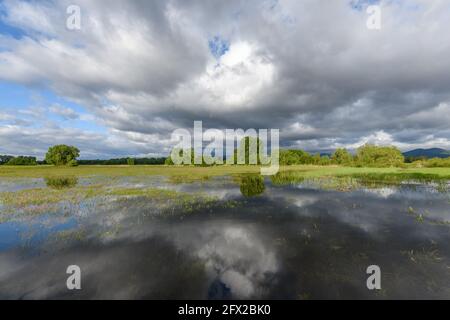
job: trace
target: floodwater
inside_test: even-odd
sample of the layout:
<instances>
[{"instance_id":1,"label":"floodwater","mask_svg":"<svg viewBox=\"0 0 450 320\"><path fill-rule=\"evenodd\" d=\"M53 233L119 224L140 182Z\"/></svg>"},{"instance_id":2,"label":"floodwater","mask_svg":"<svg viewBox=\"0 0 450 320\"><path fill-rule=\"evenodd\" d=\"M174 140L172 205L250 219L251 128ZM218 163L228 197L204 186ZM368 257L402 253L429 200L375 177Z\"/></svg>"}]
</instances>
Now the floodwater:
<instances>
[{"instance_id":1,"label":"floodwater","mask_svg":"<svg viewBox=\"0 0 450 320\"><path fill-rule=\"evenodd\" d=\"M174 181L166 177L81 178L0 180L0 194L10 192L26 194L37 189L75 194L77 188L106 188L107 192L95 194L80 201L61 201L54 204L15 202L19 197L13 194L13 200L0 202L0 299L426 299L450 299L450 196L447 182L443 184L404 182L393 185L354 183L349 187L321 181L284 181L256 176L239 177L218 177L196 182ZM65 282L69 276L66 272L69 265L78 265L81 271L81 290L69 290ZM367 268L372 265L380 266L381 289L369 290L367 286ZM107 193L115 188L140 190L147 188L170 191L167 195L119 194Z\"/></svg>"}]
</instances>

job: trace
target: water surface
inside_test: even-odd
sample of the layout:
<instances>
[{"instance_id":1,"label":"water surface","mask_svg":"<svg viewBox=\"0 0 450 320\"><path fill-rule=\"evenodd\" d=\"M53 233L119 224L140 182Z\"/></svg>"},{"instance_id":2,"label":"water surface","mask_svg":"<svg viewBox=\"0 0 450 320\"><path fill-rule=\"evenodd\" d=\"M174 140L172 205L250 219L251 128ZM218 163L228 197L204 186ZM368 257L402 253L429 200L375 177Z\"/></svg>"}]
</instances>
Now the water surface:
<instances>
[{"instance_id":1,"label":"water surface","mask_svg":"<svg viewBox=\"0 0 450 320\"><path fill-rule=\"evenodd\" d=\"M445 186L407 182L393 185L351 184L350 188L322 181L283 181L256 176L212 178L204 181L185 183L162 177L127 177L111 179L96 177L49 182L42 178L0 181L0 192L32 192L37 189L67 194L71 197L52 204L4 202L0 206L0 298L13 299L239 299L255 298L274 299L388 299L399 298L450 299L450 196ZM82 291L69 291L66 286L66 267L77 264L82 270ZM382 290L368 290L366 268L371 265L379 265L382 273ZM84 188L105 189L75 200L72 196ZM146 188L160 190L164 193L138 194Z\"/></svg>"}]
</instances>

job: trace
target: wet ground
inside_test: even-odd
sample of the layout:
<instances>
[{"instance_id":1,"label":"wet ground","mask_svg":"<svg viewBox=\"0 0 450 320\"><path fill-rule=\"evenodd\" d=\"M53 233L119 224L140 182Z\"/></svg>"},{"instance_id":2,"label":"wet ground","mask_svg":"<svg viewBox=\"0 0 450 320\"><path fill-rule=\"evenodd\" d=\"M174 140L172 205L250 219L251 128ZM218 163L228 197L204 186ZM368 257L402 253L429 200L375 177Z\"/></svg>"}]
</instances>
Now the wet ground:
<instances>
[{"instance_id":1,"label":"wet ground","mask_svg":"<svg viewBox=\"0 0 450 320\"><path fill-rule=\"evenodd\" d=\"M137 177L108 179L104 177L81 178L0 180L0 194L8 194L0 205L0 298L7 299L244 299L250 298L279 299L388 299L401 298L450 299L450 196L447 184L405 182L392 185L355 183L351 181L350 186L323 181L283 181L255 176L221 177L190 183L162 177ZM68 290L66 269L71 264L81 268L81 290ZM369 265L378 265L381 271L381 290L368 290L366 283L369 276L366 271ZM52 204L29 200L40 195L40 191L50 195L56 191ZM139 193L144 189L160 190L164 193Z\"/></svg>"}]
</instances>

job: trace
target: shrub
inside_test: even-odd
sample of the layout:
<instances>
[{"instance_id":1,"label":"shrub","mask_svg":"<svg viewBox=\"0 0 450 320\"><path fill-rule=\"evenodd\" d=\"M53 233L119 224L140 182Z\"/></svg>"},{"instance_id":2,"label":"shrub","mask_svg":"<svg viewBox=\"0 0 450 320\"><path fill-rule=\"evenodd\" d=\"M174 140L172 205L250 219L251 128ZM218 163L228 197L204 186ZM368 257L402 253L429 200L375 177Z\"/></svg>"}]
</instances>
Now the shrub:
<instances>
[{"instance_id":1,"label":"shrub","mask_svg":"<svg viewBox=\"0 0 450 320\"><path fill-rule=\"evenodd\" d=\"M396 147L390 146L386 146L384 147L367 144L359 148L358 147L356 158L357 166L374 167L396 167L404 165L404 157L400 151Z\"/></svg>"},{"instance_id":2,"label":"shrub","mask_svg":"<svg viewBox=\"0 0 450 320\"><path fill-rule=\"evenodd\" d=\"M344 148L339 148L337 149L336 149L331 158L331 159L334 164L342 165L346 165L348 166L353 164L353 156Z\"/></svg>"}]
</instances>

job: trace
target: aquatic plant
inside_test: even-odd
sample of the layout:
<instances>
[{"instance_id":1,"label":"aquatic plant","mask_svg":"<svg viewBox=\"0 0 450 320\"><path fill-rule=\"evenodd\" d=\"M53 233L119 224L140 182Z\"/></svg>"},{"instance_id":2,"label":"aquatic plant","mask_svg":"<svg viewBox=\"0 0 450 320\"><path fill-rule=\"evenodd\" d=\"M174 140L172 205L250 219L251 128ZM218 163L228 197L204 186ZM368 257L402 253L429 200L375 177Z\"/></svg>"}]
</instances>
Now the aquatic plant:
<instances>
[{"instance_id":1,"label":"aquatic plant","mask_svg":"<svg viewBox=\"0 0 450 320\"><path fill-rule=\"evenodd\" d=\"M241 178L240 186L240 190L242 194L246 197L251 197L259 195L263 193L265 189L264 180L263 176L257 175L248 175L250 176L245 176Z\"/></svg>"},{"instance_id":2,"label":"aquatic plant","mask_svg":"<svg viewBox=\"0 0 450 320\"><path fill-rule=\"evenodd\" d=\"M293 171L285 171L283 172L279 172L276 174L270 177L272 184L280 186L281 185L287 185L291 184L292 185L301 183L305 181L305 176L303 172Z\"/></svg>"},{"instance_id":3,"label":"aquatic plant","mask_svg":"<svg viewBox=\"0 0 450 320\"><path fill-rule=\"evenodd\" d=\"M56 189L71 188L77 185L78 183L78 178L73 176L61 176L59 177L46 177L45 179L46 185L50 188Z\"/></svg>"}]
</instances>

